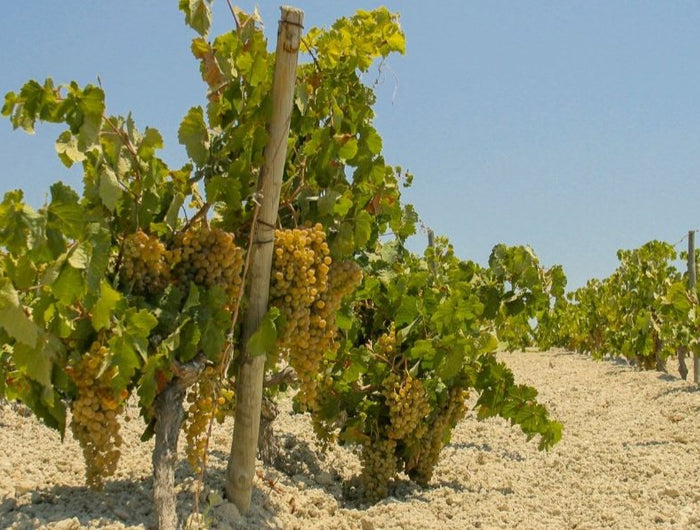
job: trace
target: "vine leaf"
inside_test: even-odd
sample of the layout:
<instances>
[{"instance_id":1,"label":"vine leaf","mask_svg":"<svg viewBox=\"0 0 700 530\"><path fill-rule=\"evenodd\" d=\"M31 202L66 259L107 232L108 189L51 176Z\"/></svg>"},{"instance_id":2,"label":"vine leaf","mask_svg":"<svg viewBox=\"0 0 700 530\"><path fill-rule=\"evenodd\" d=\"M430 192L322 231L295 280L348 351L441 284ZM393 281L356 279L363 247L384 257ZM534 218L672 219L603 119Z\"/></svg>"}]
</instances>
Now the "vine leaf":
<instances>
[{"instance_id":1,"label":"vine leaf","mask_svg":"<svg viewBox=\"0 0 700 530\"><path fill-rule=\"evenodd\" d=\"M185 20L187 24L198 33L203 36L207 36L211 23L211 0L179 0L179 9L185 13Z\"/></svg>"},{"instance_id":2,"label":"vine leaf","mask_svg":"<svg viewBox=\"0 0 700 530\"><path fill-rule=\"evenodd\" d=\"M50 351L47 347L46 340L44 344L31 346L24 343L15 343L13 350L13 357L18 366L26 373L29 378L37 382L47 388L51 388L51 377L53 365Z\"/></svg>"},{"instance_id":3,"label":"vine leaf","mask_svg":"<svg viewBox=\"0 0 700 530\"><path fill-rule=\"evenodd\" d=\"M126 388L134 374L141 364L138 356L128 336L123 336L116 335L110 339L109 344L113 356L112 361L113 365L118 367L117 373L112 380L112 384L114 388L120 390Z\"/></svg>"},{"instance_id":4,"label":"vine leaf","mask_svg":"<svg viewBox=\"0 0 700 530\"><path fill-rule=\"evenodd\" d=\"M110 212L114 212L118 201L123 193L116 175L112 169L104 166L99 181L99 196L105 206Z\"/></svg>"},{"instance_id":5,"label":"vine leaf","mask_svg":"<svg viewBox=\"0 0 700 530\"><path fill-rule=\"evenodd\" d=\"M73 238L77 238L80 234L85 222L85 213L79 202L79 198L76 192L61 182L57 182L51 186L51 201L48 207L48 222L68 237Z\"/></svg>"},{"instance_id":6,"label":"vine leaf","mask_svg":"<svg viewBox=\"0 0 700 530\"><path fill-rule=\"evenodd\" d=\"M160 133L157 129L150 127L146 127L144 131L144 136L138 148L138 155L144 159L148 160L152 158L156 150L163 148L163 139Z\"/></svg>"},{"instance_id":7,"label":"vine leaf","mask_svg":"<svg viewBox=\"0 0 700 530\"><path fill-rule=\"evenodd\" d=\"M70 168L76 162L83 162L87 157L84 152L79 149L77 138L68 131L64 131L59 136L55 144L55 148L60 159L66 167Z\"/></svg>"},{"instance_id":8,"label":"vine leaf","mask_svg":"<svg viewBox=\"0 0 700 530\"><path fill-rule=\"evenodd\" d=\"M276 321L280 316L280 312L278 308L272 307L264 316L258 328L249 339L247 346L247 353L251 356L256 356L268 354L274 351L277 335Z\"/></svg>"},{"instance_id":9,"label":"vine leaf","mask_svg":"<svg viewBox=\"0 0 700 530\"><path fill-rule=\"evenodd\" d=\"M355 220L354 239L354 244L358 247L364 246L369 240L371 236L373 220L370 214L366 210L362 210L357 213Z\"/></svg>"},{"instance_id":10,"label":"vine leaf","mask_svg":"<svg viewBox=\"0 0 700 530\"><path fill-rule=\"evenodd\" d=\"M38 334L38 328L24 313L19 307L10 305L0 309L0 324L12 338L32 348L36 346Z\"/></svg>"},{"instance_id":11,"label":"vine leaf","mask_svg":"<svg viewBox=\"0 0 700 530\"><path fill-rule=\"evenodd\" d=\"M201 106L191 107L181 123L178 132L178 139L181 144L185 146L188 156L194 161L196 165L201 166L205 164L208 158L209 150L209 134L203 116L203 110Z\"/></svg>"},{"instance_id":12,"label":"vine leaf","mask_svg":"<svg viewBox=\"0 0 700 530\"><path fill-rule=\"evenodd\" d=\"M120 293L111 287L108 282L102 280L100 287L100 297L92 308L91 321L95 330L100 331L101 329L109 327L111 317L115 308L122 297Z\"/></svg>"},{"instance_id":13,"label":"vine leaf","mask_svg":"<svg viewBox=\"0 0 700 530\"><path fill-rule=\"evenodd\" d=\"M52 284L51 289L53 293L62 304L70 305L84 293L85 289L85 281L83 275L80 270L74 268L66 263L56 279Z\"/></svg>"}]
</instances>

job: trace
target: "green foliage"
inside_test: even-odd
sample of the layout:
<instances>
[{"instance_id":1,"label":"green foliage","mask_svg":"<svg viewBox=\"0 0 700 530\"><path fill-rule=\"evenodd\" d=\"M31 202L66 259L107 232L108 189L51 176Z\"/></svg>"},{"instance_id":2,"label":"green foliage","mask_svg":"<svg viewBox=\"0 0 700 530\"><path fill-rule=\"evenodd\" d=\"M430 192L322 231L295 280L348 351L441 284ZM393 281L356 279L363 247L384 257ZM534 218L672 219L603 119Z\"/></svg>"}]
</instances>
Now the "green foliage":
<instances>
[{"instance_id":1,"label":"green foliage","mask_svg":"<svg viewBox=\"0 0 700 530\"><path fill-rule=\"evenodd\" d=\"M658 367L681 348L688 350L696 348L699 327L697 319L697 294L688 290L687 281L672 263L678 256L672 245L652 240L636 250L618 250L619 267L605 280L591 280L583 287L570 294L567 301L563 301L554 307L547 322L544 344L556 344L587 353L597 358L608 355L623 357L646 369Z\"/></svg>"},{"instance_id":2,"label":"green foliage","mask_svg":"<svg viewBox=\"0 0 700 530\"><path fill-rule=\"evenodd\" d=\"M315 427L322 440L338 439L343 443L359 444L365 452L379 446L388 451L386 441L391 435L392 414L385 396L387 382L409 375L421 383L426 392L430 412L419 421L417 428L396 442L393 453L400 465L396 471L403 469L420 482L428 483L441 448L449 439L450 432L464 412L463 395L474 390L479 396L477 403L480 419L499 414L520 427L529 439L539 433L541 449L549 448L561 438L561 425L550 419L545 408L536 401L537 392L530 387L515 384L513 373L493 356L499 344L498 335L512 316L510 307L517 301L522 307L518 314L534 315L539 305L548 305L553 279L539 264L531 250L520 247L496 246L489 268L458 260L446 240L438 238L438 244L420 257L406 252L400 239L380 246L363 257L365 280L352 301L353 311L340 352L326 358L326 369L319 376L323 382L319 405L313 413ZM372 487L384 492L386 484L378 486L371 480ZM362 461L374 462L369 456ZM437 429L439 436L431 439Z\"/></svg>"},{"instance_id":3,"label":"green foliage","mask_svg":"<svg viewBox=\"0 0 700 530\"><path fill-rule=\"evenodd\" d=\"M36 211L24 203L21 191L9 191L0 204L0 391L6 396L23 400L46 424L64 431L66 411L80 392L71 376L90 350L106 353L99 371L115 375L100 383L121 399L136 391L144 420L152 427L152 402L184 364L199 360L210 365L226 365L225 351L239 339L239 329L230 330L235 304L221 287L197 277L177 276L183 234L204 222L246 241L250 236L264 160L274 61L256 16L236 11L236 30L208 39L211 15L209 0L179 0L186 21L197 33L190 46L207 89L207 108L191 107L181 122L177 135L189 158L188 165L174 170L157 156L164 140L155 128L138 129L132 117L107 115L104 94L100 87L31 82L6 95L2 113L16 127L32 133L38 120L65 125L56 142L56 153L67 168L79 163L84 175L82 196L61 182L52 185L50 201ZM415 232L416 211L401 202L401 187L410 185L413 176L385 163L381 138L373 125L375 94L363 79L374 62L405 51L405 40L396 16L382 8L338 20L329 30L312 28L302 40L306 60L298 69L278 223L283 229L321 222L334 260L351 258L363 264L365 283L337 314L340 348L328 353L319 369L320 395L313 416L319 435L354 444L387 439L389 420L384 385L391 373L402 382L409 373L421 388L413 396L429 405L413 438L384 444L416 479L427 483L440 450L464 412L465 391L477 391L481 417L497 414L520 426L529 438L539 433L541 449L557 443L561 428L536 401L536 391L514 383L512 373L492 357L500 342L511 347L529 344L536 331L531 324L549 311L551 297L562 296L565 279L559 268L544 271L529 248L496 246L487 268L458 260L445 240L420 258L405 251L404 240ZM283 323L274 309L245 346L250 354L270 353ZM143 254L135 257L124 252L139 235ZM394 233L396 240L381 245L379 236Z\"/></svg>"}]
</instances>

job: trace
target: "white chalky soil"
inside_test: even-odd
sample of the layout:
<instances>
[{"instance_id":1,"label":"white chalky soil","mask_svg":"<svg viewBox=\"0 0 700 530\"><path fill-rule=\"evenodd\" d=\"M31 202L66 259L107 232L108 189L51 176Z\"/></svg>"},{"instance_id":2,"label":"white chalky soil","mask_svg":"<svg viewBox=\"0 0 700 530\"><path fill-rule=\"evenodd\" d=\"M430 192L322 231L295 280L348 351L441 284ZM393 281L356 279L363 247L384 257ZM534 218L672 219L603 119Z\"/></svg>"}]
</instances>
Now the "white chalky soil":
<instances>
[{"instance_id":1,"label":"white chalky soil","mask_svg":"<svg viewBox=\"0 0 700 530\"><path fill-rule=\"evenodd\" d=\"M230 422L215 428L207 485L210 492L201 505L210 528L349 529L576 529L700 529L700 392L695 385L657 372L638 372L623 363L597 362L583 356L555 350L547 352L505 353L499 355L514 371L517 381L535 386L552 416L565 424L564 438L551 452L537 452L535 440L526 443L523 433L497 418L478 423L473 412L456 428L450 445L445 448L430 488L424 490L406 480L399 481L393 496L371 507L358 506L351 479L359 472L359 459L349 450L335 446L324 456L316 444L308 418L291 415L289 399L284 404L275 428L286 456L279 470L260 465L251 512L244 518L216 492L222 487L232 428ZM138 442L142 426L136 409L130 409L134 419L122 427L126 445L117 475L108 481L103 492L92 492L84 486L82 455L68 431L65 441L14 405L0 405L0 529L152 528L155 522L151 501L150 456L152 445ZM194 485L182 452L178 471L180 512L184 519L191 511Z\"/></svg>"}]
</instances>

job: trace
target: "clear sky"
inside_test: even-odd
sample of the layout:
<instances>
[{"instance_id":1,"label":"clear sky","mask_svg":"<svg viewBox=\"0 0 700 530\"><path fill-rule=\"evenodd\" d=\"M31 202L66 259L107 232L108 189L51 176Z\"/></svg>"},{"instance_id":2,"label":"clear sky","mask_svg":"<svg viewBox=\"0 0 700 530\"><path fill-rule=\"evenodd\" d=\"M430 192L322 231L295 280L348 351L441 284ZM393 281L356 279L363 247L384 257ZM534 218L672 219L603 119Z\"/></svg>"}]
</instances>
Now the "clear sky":
<instances>
[{"instance_id":1,"label":"clear sky","mask_svg":"<svg viewBox=\"0 0 700 530\"><path fill-rule=\"evenodd\" d=\"M407 38L407 55L390 57L378 93L376 126L383 137L387 161L414 172L414 186L405 192L405 200L414 204L426 224L451 239L460 257L485 263L494 244L531 244L545 265L562 264L573 288L593 277L605 277L615 269L617 248L634 248L653 238L674 243L700 224L700 5L694 2L632 1L387 1L383 4L400 15ZM18 89L25 81L50 76L57 82L95 83L99 75L107 95L108 112L121 115L131 111L139 127L154 126L162 132L167 147L162 156L173 166L184 163L184 149L177 143L176 130L188 107L204 103L205 88L188 47L194 32L186 28L176 0L99 2L38 0L5 4L0 22L0 93ZM14 130L5 118L0 123L0 193L21 186L30 204L40 206L51 182L61 179L80 189L80 175L68 173L55 156L53 144L60 128L41 126L34 137ZM328 26L337 18L380 5L370 1L299 0L290 4L305 10L305 26ZM271 49L279 15L279 2L259 1ZM225 0L215 0L213 35L229 30L233 24ZM236 4L250 11L256 3L242 0ZM424 247L423 239L411 243L417 249Z\"/></svg>"}]
</instances>

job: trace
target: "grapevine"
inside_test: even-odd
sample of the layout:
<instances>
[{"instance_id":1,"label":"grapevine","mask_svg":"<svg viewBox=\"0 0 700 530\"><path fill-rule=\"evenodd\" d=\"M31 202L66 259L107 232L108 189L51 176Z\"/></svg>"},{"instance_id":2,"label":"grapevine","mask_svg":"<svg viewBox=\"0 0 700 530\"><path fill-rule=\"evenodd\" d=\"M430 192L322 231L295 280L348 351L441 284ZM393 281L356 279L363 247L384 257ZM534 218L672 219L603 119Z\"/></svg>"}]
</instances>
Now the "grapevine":
<instances>
[{"instance_id":1,"label":"grapevine","mask_svg":"<svg viewBox=\"0 0 700 530\"><path fill-rule=\"evenodd\" d=\"M30 81L5 97L2 113L17 127L33 133L37 120L62 124L55 148L65 166L83 166L83 196L61 183L52 185L49 203L37 211L24 204L21 191L8 192L0 205L1 301L3 394L21 398L48 425L64 432L67 407L73 409L72 428L85 453L89 484L97 486L114 471L119 453L118 415L129 392L137 393L148 436L155 431L154 480L159 525L175 527L172 459L185 395L189 406L185 427L188 461L200 472L206 463L206 424L243 399L215 381L230 361L235 367L253 341L265 353L276 343L299 377L298 409L310 411L315 429L331 439L360 446L367 497L380 498L400 468L424 481L460 412L442 401L480 383L515 392L507 371L488 378L479 371L479 359L495 351L497 330L502 331L520 307L539 309L549 303L548 276L529 258L523 275L513 264L526 251L501 249L488 270L457 260L446 244L431 250L430 263L406 252L403 244L415 231L417 213L401 201L400 184L409 185L413 176L385 163L380 135L373 126L375 93L362 79L374 61L405 50L405 39L396 16L382 8L341 19L328 30L310 29L301 46L314 59L299 66L289 137L274 255L271 301L283 318L256 331L246 344L240 344L241 330L231 324L243 300L241 270L245 256L233 236L248 234L252 245L268 129L274 57L254 16L235 11L237 29L209 40L211 10L208 2L179 2L187 23L198 33L190 45L207 87L207 105L188 109L177 133L190 161L181 168L171 168L156 155L165 142L156 128L138 129L131 117L109 116L101 86ZM559 426L529 400L531 424L521 417L510 418L530 435L538 432L547 448L558 440ZM504 400L492 399L490 410L506 415ZM429 445L432 452L421 456L417 438ZM193 218L181 214L184 205L197 210ZM431 426L440 431L440 443L430 438ZM517 284L516 292L505 295L508 282ZM381 244L388 232L395 234L395 241Z\"/></svg>"},{"instance_id":2,"label":"grapevine","mask_svg":"<svg viewBox=\"0 0 700 530\"><path fill-rule=\"evenodd\" d=\"M550 312L549 325L543 328L542 346L558 345L589 354L598 360L607 355L624 358L642 369L665 369L666 359L695 344L699 320L696 315L697 295L687 288L687 281L671 262L676 259L676 251L670 244L658 241L651 241L636 249L618 251L619 265L609 277L601 280L589 280L586 285L569 294L567 300L554 306Z\"/></svg>"},{"instance_id":3,"label":"grapevine","mask_svg":"<svg viewBox=\"0 0 700 530\"><path fill-rule=\"evenodd\" d=\"M518 255L534 256L528 249L499 246L488 270L456 259L451 248L439 239L437 247L427 249L425 260L410 254L399 244L378 248L368 261L362 285L354 295L353 304L357 309L346 339L334 355L328 355L317 408L312 411L314 430L322 443L334 439L359 446L362 467L361 479L366 499L372 502L387 495L392 481L401 470L423 486L429 484L444 445L449 441L452 430L467 412L465 400L472 388L479 394L480 418L498 414L518 425L529 436L541 434L540 449L551 447L561 437L561 425L549 419L546 410L536 402L534 389L515 384L513 374L504 366L495 362L491 354L499 344L495 334L509 321L518 302L525 313L538 306L545 306L552 288L559 290L558 275L540 268L535 259L530 259L528 269L524 269ZM505 292L515 283L518 289L516 296Z\"/></svg>"}]
</instances>

